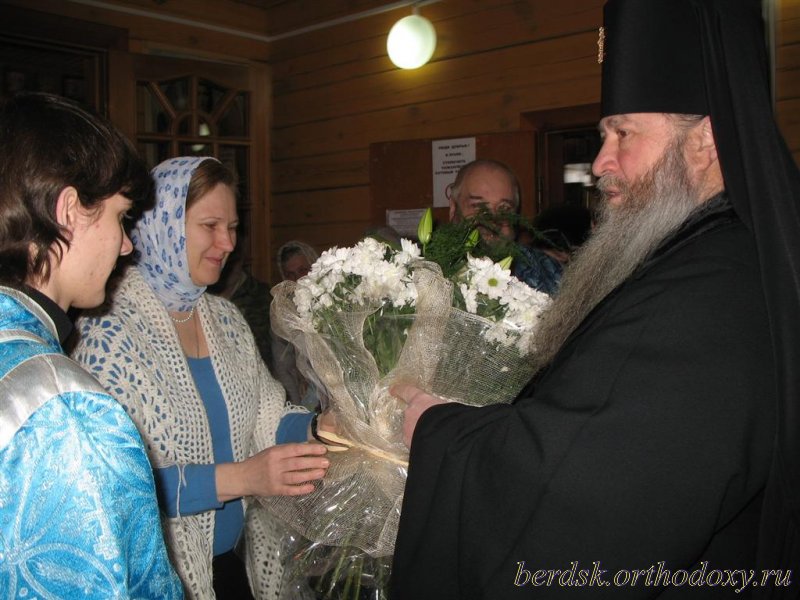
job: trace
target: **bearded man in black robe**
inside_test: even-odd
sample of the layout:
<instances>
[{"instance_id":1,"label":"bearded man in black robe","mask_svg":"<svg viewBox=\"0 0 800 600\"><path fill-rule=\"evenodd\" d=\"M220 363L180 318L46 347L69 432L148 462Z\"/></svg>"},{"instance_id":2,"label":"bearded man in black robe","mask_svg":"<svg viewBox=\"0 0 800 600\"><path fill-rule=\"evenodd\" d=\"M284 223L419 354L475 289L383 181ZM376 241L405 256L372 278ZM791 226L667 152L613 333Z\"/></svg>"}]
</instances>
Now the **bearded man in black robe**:
<instances>
[{"instance_id":1,"label":"bearded man in black robe","mask_svg":"<svg viewBox=\"0 0 800 600\"><path fill-rule=\"evenodd\" d=\"M392 600L543 598L798 598L800 577L798 401L800 346L800 176L772 120L760 4L754 0L609 0L601 32L603 145L592 167L605 203L600 223L566 271L560 293L544 317L537 338L537 376L515 404L480 408L447 403L408 385L396 385L392 392L407 403L405 433L412 455L392 574Z\"/></svg>"}]
</instances>

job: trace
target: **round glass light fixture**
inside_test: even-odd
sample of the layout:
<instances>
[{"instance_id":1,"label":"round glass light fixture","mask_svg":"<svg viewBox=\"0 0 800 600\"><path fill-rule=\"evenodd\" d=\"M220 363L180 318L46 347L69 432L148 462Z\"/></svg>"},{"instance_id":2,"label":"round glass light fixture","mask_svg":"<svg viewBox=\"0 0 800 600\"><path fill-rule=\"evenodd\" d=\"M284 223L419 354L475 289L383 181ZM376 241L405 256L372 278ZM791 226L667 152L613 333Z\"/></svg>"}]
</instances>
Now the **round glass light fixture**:
<instances>
[{"instance_id":1,"label":"round glass light fixture","mask_svg":"<svg viewBox=\"0 0 800 600\"><path fill-rule=\"evenodd\" d=\"M390 31L387 40L387 51L392 62L398 67L404 69L416 69L429 61L436 47L436 34L433 24L427 19L418 14L413 14L397 21Z\"/></svg>"}]
</instances>

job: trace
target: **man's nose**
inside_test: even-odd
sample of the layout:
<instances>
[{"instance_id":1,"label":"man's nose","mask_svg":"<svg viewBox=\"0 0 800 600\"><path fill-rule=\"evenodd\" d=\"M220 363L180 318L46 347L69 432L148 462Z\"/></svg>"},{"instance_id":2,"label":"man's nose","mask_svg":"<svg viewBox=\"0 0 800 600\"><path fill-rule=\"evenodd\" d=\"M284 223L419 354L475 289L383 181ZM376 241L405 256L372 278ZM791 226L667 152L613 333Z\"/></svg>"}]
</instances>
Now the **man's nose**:
<instances>
[{"instance_id":1,"label":"man's nose","mask_svg":"<svg viewBox=\"0 0 800 600\"><path fill-rule=\"evenodd\" d=\"M615 173L618 165L616 158L616 152L610 141L606 138L597 156L592 164L592 172L594 176L599 177L611 173Z\"/></svg>"}]
</instances>

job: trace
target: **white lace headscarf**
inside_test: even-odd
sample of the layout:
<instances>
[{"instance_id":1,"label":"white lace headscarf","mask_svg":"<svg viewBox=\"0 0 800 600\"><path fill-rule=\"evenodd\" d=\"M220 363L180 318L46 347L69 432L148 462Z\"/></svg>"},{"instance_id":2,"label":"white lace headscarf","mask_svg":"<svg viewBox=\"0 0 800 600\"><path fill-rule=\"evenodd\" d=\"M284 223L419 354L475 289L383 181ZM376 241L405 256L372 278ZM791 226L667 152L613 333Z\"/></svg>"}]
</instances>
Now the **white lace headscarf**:
<instances>
[{"instance_id":1,"label":"white lace headscarf","mask_svg":"<svg viewBox=\"0 0 800 600\"><path fill-rule=\"evenodd\" d=\"M183 312L190 311L207 288L193 284L189 270L186 247L185 222L185 206L191 177L200 163L214 157L179 157L165 160L151 171L156 187L156 202L154 208L145 212L132 231L130 236L135 250L137 268L168 311Z\"/></svg>"}]
</instances>

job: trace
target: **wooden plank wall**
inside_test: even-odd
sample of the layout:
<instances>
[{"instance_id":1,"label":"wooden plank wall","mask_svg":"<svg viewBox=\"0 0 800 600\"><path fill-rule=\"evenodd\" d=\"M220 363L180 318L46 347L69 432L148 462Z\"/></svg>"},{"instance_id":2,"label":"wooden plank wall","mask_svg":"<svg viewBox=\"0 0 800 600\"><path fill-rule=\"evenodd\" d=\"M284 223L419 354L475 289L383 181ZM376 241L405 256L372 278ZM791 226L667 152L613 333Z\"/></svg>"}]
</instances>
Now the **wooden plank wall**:
<instances>
[{"instance_id":1,"label":"wooden plank wall","mask_svg":"<svg viewBox=\"0 0 800 600\"><path fill-rule=\"evenodd\" d=\"M776 114L779 125L798 165L800 165L800 0L780 0L777 7L776 24L776 76L775 80L776 96Z\"/></svg>"},{"instance_id":2,"label":"wooden plank wall","mask_svg":"<svg viewBox=\"0 0 800 600\"><path fill-rule=\"evenodd\" d=\"M439 41L432 63L416 71L397 70L386 57L385 38L392 24L411 10L402 9L267 43L264 37L342 15L343 3L295 0L260 9L226 0L164 0L155 9L151 0L112 0L133 9L156 10L246 33L234 35L61 0L0 0L0 13L7 4L128 29L128 51L136 53L160 53L166 49L183 56L269 62L273 70L274 105L272 119L271 161L263 167L271 174L271 257L281 243L298 237L320 249L355 242L372 222L369 183L369 145L374 142L451 137L519 130L522 113L598 102L600 69L596 62L596 30L601 21L603 0L444 0L422 7L422 13L435 23ZM776 113L787 142L800 164L800 0L764 0L776 3ZM348 9L364 10L376 6L375 0L348 0Z\"/></svg>"},{"instance_id":3,"label":"wooden plank wall","mask_svg":"<svg viewBox=\"0 0 800 600\"><path fill-rule=\"evenodd\" d=\"M372 223L368 168L369 145L374 142L447 137L519 130L523 112L597 102L600 71L597 61L597 28L602 21L602 0L447 0L422 7L421 12L435 24L439 40L432 62L418 70L402 71L393 66L386 55L385 38L394 21L411 12L404 9L272 43L270 51L273 74L272 200L273 248L290 239L303 239L319 249L354 243Z\"/></svg>"}]
</instances>

